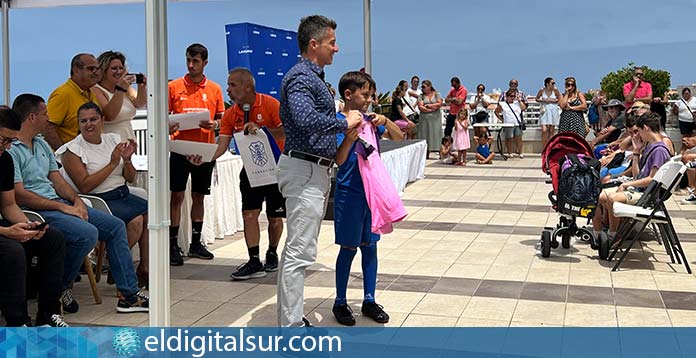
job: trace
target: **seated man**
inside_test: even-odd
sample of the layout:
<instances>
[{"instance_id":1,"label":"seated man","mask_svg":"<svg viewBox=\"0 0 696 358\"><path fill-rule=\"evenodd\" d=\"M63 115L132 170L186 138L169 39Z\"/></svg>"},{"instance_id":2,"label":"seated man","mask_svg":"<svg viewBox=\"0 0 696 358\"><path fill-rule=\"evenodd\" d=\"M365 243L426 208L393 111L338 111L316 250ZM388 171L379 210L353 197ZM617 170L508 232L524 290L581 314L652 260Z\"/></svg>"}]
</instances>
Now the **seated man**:
<instances>
[{"instance_id":1,"label":"seated man","mask_svg":"<svg viewBox=\"0 0 696 358\"><path fill-rule=\"evenodd\" d=\"M625 123L626 130L624 131L627 135L622 133L621 137L607 147L603 152L604 155L599 159L601 165L600 176L604 184L623 175L627 174L633 176L629 173L624 173L630 170L632 156L634 139L630 132L635 125L636 116L631 115L626 118ZM623 157L619 164L617 157ZM596 146L595 153L597 148Z\"/></svg>"},{"instance_id":2,"label":"seated man","mask_svg":"<svg viewBox=\"0 0 696 358\"><path fill-rule=\"evenodd\" d=\"M106 242L111 273L121 295L117 304L117 312L148 312L149 302L148 297L139 292L135 270L128 247L126 227L122 220L86 206L59 172L55 157L48 144L40 134L48 123L48 117L45 103L41 97L30 94L24 94L17 97L13 104L13 109L23 121L21 128L9 151L14 161L14 185L17 201L21 206L37 211L52 227L62 231L66 240L66 252L61 299L64 311L71 313L77 312L79 308L69 287L77 275L83 259L94 247L97 240Z\"/></svg>"},{"instance_id":3,"label":"seated man","mask_svg":"<svg viewBox=\"0 0 696 358\"><path fill-rule=\"evenodd\" d=\"M0 111L0 213L3 218L0 222L0 308L8 327L31 326L31 320L28 314L26 294L27 268L33 257L38 257L38 311L35 324L39 326L68 327L61 314L59 301L64 262L65 245L62 234L37 222L30 222L15 202L14 191L14 168L12 157L6 152L21 126L21 120L12 110L5 106L1 106Z\"/></svg>"},{"instance_id":4,"label":"seated man","mask_svg":"<svg viewBox=\"0 0 696 358\"><path fill-rule=\"evenodd\" d=\"M662 139L660 132L660 118L657 114L650 112L640 116L637 120L635 126L630 128L634 138L634 153L641 153L639 161L636 157L632 162L632 173L635 180L623 183L617 188L615 193L611 193L607 190L603 191L600 196L596 215L593 220L594 234L598 236L603 224L608 224L609 228L608 235L613 241L620 222L613 214L613 203L618 202L635 205L641 197L644 189L648 186L658 169L665 163L670 160L670 152ZM603 219L608 220L603 223Z\"/></svg>"},{"instance_id":5,"label":"seated man","mask_svg":"<svg viewBox=\"0 0 696 358\"><path fill-rule=\"evenodd\" d=\"M597 135L592 143L593 147L603 143L610 143L618 139L624 129L624 124L626 117L623 111L625 106L617 99L611 99L608 104L602 107L607 111L607 124ZM597 151L595 151L596 157L599 157Z\"/></svg>"}]
</instances>

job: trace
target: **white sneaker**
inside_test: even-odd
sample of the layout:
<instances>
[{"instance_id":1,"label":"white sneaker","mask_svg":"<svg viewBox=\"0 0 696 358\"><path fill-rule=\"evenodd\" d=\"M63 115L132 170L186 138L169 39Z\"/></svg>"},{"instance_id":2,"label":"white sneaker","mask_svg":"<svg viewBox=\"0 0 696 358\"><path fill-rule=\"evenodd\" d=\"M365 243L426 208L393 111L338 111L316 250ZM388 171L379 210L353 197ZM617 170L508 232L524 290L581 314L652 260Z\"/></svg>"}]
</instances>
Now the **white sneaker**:
<instances>
[{"instance_id":1,"label":"white sneaker","mask_svg":"<svg viewBox=\"0 0 696 358\"><path fill-rule=\"evenodd\" d=\"M692 193L684 199L682 201L683 204L696 204L696 194Z\"/></svg>"},{"instance_id":2,"label":"white sneaker","mask_svg":"<svg viewBox=\"0 0 696 358\"><path fill-rule=\"evenodd\" d=\"M524 154L522 153L520 153L519 156L520 159L524 159Z\"/></svg>"}]
</instances>

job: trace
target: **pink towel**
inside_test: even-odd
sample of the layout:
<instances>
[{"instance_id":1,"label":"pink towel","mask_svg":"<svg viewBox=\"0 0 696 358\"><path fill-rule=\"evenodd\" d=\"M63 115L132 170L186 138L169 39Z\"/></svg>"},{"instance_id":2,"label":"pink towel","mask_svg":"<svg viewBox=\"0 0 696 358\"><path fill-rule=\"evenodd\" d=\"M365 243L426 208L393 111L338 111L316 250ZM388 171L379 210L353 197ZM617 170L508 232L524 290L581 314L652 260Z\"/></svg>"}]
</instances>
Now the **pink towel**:
<instances>
[{"instance_id":1,"label":"pink towel","mask_svg":"<svg viewBox=\"0 0 696 358\"><path fill-rule=\"evenodd\" d=\"M361 155L357 155L358 159L358 164L364 187L368 206L371 212L372 221L371 226L372 232L378 234L387 234L393 231L393 223L403 220L407 215L405 208L391 179L379 155L378 150L374 150L366 159ZM374 126L369 122L363 125L359 136L367 142L377 148L377 139Z\"/></svg>"}]
</instances>

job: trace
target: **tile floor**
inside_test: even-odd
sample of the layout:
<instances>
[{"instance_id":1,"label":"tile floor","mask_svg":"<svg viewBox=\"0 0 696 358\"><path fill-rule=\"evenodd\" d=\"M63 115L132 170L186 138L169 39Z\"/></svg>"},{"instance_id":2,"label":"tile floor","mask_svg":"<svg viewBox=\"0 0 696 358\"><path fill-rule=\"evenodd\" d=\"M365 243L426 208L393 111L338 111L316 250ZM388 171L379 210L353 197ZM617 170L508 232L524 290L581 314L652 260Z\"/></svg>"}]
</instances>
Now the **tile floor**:
<instances>
[{"instance_id":1,"label":"tile floor","mask_svg":"<svg viewBox=\"0 0 696 358\"><path fill-rule=\"evenodd\" d=\"M384 236L379 245L379 277L377 300L392 317L387 326L602 326L693 326L696 322L696 276L685 273L684 266L671 264L663 248L654 241L643 241L631 253L622 271L612 272L607 262L599 261L596 254L586 243L574 242L570 249L555 249L549 259L541 258L536 248L543 226L556 224L558 217L551 209L546 195L550 189L540 168L540 156L530 156L524 159L499 160L487 167L471 163L465 167L444 166L428 160L425 179L411 184L402 197L410 215L392 234ZM239 233L210 246L217 258L213 261L189 260L181 267L172 267L172 324L186 326L267 326L276 324L275 273L264 279L236 282L229 281L228 274L247 259L243 235ZM333 269L338 248L333 243L333 222L326 221L320 234L318 260L307 273L305 310L311 321L327 326L336 324L331 313L334 295ZM114 287L99 283L105 302L96 306L84 281L75 285L75 294L81 305L80 313L65 316L71 325L147 325L146 314L115 314ZM668 206L688 257L693 266L696 255L696 206L680 205L676 196ZM375 323L358 316L362 293L359 258L355 259L348 295L360 326L371 326ZM262 251L267 243L262 232Z\"/></svg>"}]
</instances>

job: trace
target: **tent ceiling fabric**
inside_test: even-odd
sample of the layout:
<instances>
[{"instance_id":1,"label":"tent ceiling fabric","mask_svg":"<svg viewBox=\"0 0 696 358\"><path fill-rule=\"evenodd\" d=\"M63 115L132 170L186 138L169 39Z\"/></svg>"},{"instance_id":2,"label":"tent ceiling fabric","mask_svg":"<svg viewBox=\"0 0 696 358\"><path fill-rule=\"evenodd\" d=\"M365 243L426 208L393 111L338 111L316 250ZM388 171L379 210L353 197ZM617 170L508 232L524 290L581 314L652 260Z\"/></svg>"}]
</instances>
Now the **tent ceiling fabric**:
<instances>
[{"instance_id":1,"label":"tent ceiling fabric","mask_svg":"<svg viewBox=\"0 0 696 358\"><path fill-rule=\"evenodd\" d=\"M10 0L10 8L17 9L42 8L65 6L76 6L99 5L121 4L138 3L145 3L145 0ZM206 0L169 0L169 2L183 2L204 1Z\"/></svg>"}]
</instances>

